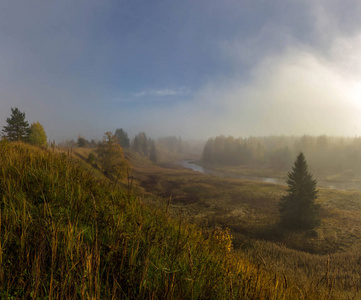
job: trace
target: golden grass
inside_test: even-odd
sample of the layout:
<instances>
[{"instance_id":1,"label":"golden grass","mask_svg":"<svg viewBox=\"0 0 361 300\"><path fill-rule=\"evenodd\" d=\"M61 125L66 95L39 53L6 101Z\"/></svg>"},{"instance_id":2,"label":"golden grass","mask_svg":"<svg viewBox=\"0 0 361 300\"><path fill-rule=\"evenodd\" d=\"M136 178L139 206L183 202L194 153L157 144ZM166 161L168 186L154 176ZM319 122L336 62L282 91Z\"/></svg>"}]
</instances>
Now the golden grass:
<instances>
[{"instance_id":1,"label":"golden grass","mask_svg":"<svg viewBox=\"0 0 361 300\"><path fill-rule=\"evenodd\" d=\"M294 284L285 280L282 274L270 273L230 250L230 237L227 231L204 232L198 227L185 222L184 218L169 218L166 207L152 209L142 204L142 199L118 188L107 179L94 176L81 162L63 153L55 153L23 144L1 141L0 146L0 298L5 299L230 299L290 299L300 296L293 289ZM320 292L313 292L314 297L319 297Z\"/></svg>"},{"instance_id":2,"label":"golden grass","mask_svg":"<svg viewBox=\"0 0 361 300\"><path fill-rule=\"evenodd\" d=\"M313 300L314 290L323 291L325 299L351 299L358 298L361 281L361 255L358 250L361 246L361 191L343 191L324 189L320 189L318 202L321 206L322 226L310 231L301 231L291 232L284 230L278 226L278 204L280 199L286 192L286 187L268 183L211 176L201 174L186 170L166 168L151 168L147 166L139 166L135 171L135 175L144 191L150 193L149 202L156 204L154 195L158 196L159 201L166 201L165 197L171 197L174 214L181 209L188 219L205 228L229 227L234 238L234 244L238 253L244 260L278 276L284 276L289 281L298 283L294 293L299 289L299 297Z\"/></svg>"},{"instance_id":3,"label":"golden grass","mask_svg":"<svg viewBox=\"0 0 361 300\"><path fill-rule=\"evenodd\" d=\"M277 227L277 204L281 195L285 194L285 187L271 184L232 179L221 179L179 169L165 169L139 159L134 171L135 180L140 184L140 192L149 192L145 197L120 189L99 173L95 174L89 165L64 153L55 153L19 143L7 143L3 141L0 145L0 298L5 299L269 299L357 299L361 297L361 255L358 250L360 243L360 193L321 190L319 202L322 206L322 225L317 230L306 232L286 232ZM236 249L231 249L231 235L234 235ZM198 222L204 228L189 223L186 219ZM158 204L155 210L144 203ZM181 213L177 219L168 215L169 208L172 216ZM230 227L231 232L216 227Z\"/></svg>"}]
</instances>

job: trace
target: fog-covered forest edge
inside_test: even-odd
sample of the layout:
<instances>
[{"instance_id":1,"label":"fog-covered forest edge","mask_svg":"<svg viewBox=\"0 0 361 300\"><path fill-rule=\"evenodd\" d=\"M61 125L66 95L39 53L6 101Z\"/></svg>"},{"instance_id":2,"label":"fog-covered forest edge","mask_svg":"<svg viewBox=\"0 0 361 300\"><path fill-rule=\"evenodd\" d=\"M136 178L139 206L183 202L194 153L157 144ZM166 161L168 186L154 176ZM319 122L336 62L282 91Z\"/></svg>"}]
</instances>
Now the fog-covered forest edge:
<instances>
[{"instance_id":1,"label":"fog-covered forest edge","mask_svg":"<svg viewBox=\"0 0 361 300\"><path fill-rule=\"evenodd\" d=\"M267 137L257 137L239 138L220 136L214 138L210 138L205 145L202 157L204 161L216 164L233 165L247 165L258 164L280 170L287 170L291 167L295 157L300 152L304 153L310 166L313 171L318 173L337 172L348 170L356 174L360 174L361 170L361 137L350 138L344 137L330 137L325 135L317 136L304 135L300 137L271 136Z\"/></svg>"},{"instance_id":2,"label":"fog-covered forest edge","mask_svg":"<svg viewBox=\"0 0 361 300\"><path fill-rule=\"evenodd\" d=\"M361 137L336 137L324 135L316 136L307 135L297 136L237 137L222 135L210 138L206 141L200 140L184 140L180 137L171 136L155 139L149 138L145 132L141 132L131 139L123 129L117 129L115 133L121 146L125 148L129 148L145 156L150 157L153 162L175 162L182 159L191 159L198 160L218 166L255 166L273 169L277 171L286 171L290 169L297 154L303 152L312 171L318 174L337 173L346 171L351 175L361 175ZM77 141L67 140L56 145L60 147L80 147L91 148L97 146L98 141L93 140L89 141L80 135Z\"/></svg>"}]
</instances>

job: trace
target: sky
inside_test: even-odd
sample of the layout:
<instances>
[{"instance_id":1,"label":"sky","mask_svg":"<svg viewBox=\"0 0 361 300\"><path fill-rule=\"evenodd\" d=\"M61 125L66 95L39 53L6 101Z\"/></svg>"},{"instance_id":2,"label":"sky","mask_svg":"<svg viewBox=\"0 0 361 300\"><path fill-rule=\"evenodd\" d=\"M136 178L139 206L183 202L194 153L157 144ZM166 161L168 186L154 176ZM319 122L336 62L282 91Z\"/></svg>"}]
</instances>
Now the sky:
<instances>
[{"instance_id":1,"label":"sky","mask_svg":"<svg viewBox=\"0 0 361 300\"><path fill-rule=\"evenodd\" d=\"M122 127L131 137L141 131L154 138L173 135L188 139L205 139L222 134L238 137L274 135L308 135L361 136L361 2L354 0L261 0L257 1L247 0L163 0L64 0L60 1L38 0L0 0L0 127L4 126L14 106L25 112L28 123L39 121L44 127L49 139L59 142L68 139L76 139L80 135L88 139L101 139L104 133Z\"/></svg>"}]
</instances>

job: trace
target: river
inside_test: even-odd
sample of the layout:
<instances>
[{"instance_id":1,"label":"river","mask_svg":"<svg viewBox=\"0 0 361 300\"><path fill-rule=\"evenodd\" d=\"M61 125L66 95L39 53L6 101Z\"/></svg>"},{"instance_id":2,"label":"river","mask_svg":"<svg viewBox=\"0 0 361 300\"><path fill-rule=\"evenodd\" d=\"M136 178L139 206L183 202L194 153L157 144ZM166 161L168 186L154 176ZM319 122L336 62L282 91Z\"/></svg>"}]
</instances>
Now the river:
<instances>
[{"instance_id":1,"label":"river","mask_svg":"<svg viewBox=\"0 0 361 300\"><path fill-rule=\"evenodd\" d=\"M205 174L217 176L222 177L228 177L240 179L244 179L265 182L271 183L275 184L286 185L286 181L278 178L266 177L260 177L234 174L208 169L204 167L198 165L192 162L192 160L183 160L178 162L178 165L188 169ZM321 180L317 182L317 186L323 188L341 190L361 190L361 180L339 181L335 181Z\"/></svg>"},{"instance_id":2,"label":"river","mask_svg":"<svg viewBox=\"0 0 361 300\"><path fill-rule=\"evenodd\" d=\"M268 177L260 177L243 175L235 174L231 174L224 172L208 169L193 163L192 162L191 160L183 160L178 162L178 165L188 169L205 174L217 176L222 177L228 177L240 179L246 179L250 180L266 182L275 184L279 184L284 185L286 184L284 180L276 178Z\"/></svg>"}]
</instances>

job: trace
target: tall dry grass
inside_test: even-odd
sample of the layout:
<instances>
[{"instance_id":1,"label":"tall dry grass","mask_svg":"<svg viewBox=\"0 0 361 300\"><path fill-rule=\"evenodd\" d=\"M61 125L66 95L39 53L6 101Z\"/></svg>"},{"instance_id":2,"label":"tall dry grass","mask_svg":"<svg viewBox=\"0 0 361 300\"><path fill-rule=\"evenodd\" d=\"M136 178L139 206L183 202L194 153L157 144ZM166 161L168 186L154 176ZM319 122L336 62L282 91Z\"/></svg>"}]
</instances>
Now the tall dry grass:
<instances>
[{"instance_id":1,"label":"tall dry grass","mask_svg":"<svg viewBox=\"0 0 361 300\"><path fill-rule=\"evenodd\" d=\"M0 146L0 298L5 299L230 299L280 299L288 297L288 287L282 278L255 267L251 263L242 260L230 250L230 237L227 231L205 234L194 226L186 223L182 218L172 220L164 210L153 210L143 205L138 197L130 196L107 181L96 178L79 163L65 154L54 153L23 144L1 141Z\"/></svg>"}]
</instances>

